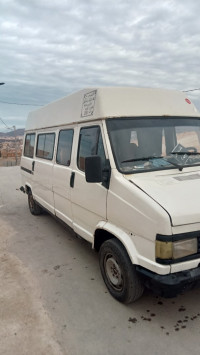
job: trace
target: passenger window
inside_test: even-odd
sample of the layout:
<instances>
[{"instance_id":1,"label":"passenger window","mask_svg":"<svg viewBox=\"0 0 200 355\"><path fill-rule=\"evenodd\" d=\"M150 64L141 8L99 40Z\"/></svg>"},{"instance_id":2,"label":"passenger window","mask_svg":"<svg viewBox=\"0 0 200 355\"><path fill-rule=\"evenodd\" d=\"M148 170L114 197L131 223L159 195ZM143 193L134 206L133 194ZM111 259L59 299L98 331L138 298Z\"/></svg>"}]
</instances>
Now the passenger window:
<instances>
[{"instance_id":1,"label":"passenger window","mask_svg":"<svg viewBox=\"0 0 200 355\"><path fill-rule=\"evenodd\" d=\"M71 154L73 138L73 131L72 129L70 130L61 130L59 134L59 138L58 143L56 161L57 163L62 165L69 166L70 164L71 158Z\"/></svg>"},{"instance_id":2,"label":"passenger window","mask_svg":"<svg viewBox=\"0 0 200 355\"><path fill-rule=\"evenodd\" d=\"M102 159L102 164L104 164L106 159L105 154L101 132L100 127L98 126L92 126L94 127L90 127L82 128L80 131L79 144L78 157L77 161L78 167L80 170L85 171L85 157L91 156L94 155L99 155Z\"/></svg>"},{"instance_id":3,"label":"passenger window","mask_svg":"<svg viewBox=\"0 0 200 355\"><path fill-rule=\"evenodd\" d=\"M55 135L54 133L48 133L46 134L40 134L38 135L37 146L36 156L43 159L52 160L53 156L54 147Z\"/></svg>"},{"instance_id":4,"label":"passenger window","mask_svg":"<svg viewBox=\"0 0 200 355\"><path fill-rule=\"evenodd\" d=\"M35 141L35 133L31 134L27 134L25 139L24 156L31 158L33 158L34 149Z\"/></svg>"}]
</instances>

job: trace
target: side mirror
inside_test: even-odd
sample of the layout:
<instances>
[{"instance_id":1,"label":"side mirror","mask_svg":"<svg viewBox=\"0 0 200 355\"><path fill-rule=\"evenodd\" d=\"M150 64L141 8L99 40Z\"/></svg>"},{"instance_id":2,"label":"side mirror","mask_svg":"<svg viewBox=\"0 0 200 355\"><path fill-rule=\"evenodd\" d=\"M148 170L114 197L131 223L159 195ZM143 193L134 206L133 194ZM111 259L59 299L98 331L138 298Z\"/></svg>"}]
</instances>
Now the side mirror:
<instances>
[{"instance_id":1,"label":"side mirror","mask_svg":"<svg viewBox=\"0 0 200 355\"><path fill-rule=\"evenodd\" d=\"M92 156L90 156L85 158L85 173L86 181L90 183L98 183L102 182L102 164L101 157L96 155Z\"/></svg>"}]
</instances>

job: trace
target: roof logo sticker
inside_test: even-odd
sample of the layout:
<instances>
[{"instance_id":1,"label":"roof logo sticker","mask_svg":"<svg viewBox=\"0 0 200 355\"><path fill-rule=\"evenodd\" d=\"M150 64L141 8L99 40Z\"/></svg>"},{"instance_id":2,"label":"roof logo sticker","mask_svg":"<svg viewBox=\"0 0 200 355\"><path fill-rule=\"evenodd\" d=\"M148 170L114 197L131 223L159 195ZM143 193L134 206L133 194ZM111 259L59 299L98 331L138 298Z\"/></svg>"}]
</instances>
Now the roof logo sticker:
<instances>
[{"instance_id":1,"label":"roof logo sticker","mask_svg":"<svg viewBox=\"0 0 200 355\"><path fill-rule=\"evenodd\" d=\"M94 111L96 96L97 90L94 90L84 95L82 107L81 116L82 117L92 116Z\"/></svg>"}]
</instances>

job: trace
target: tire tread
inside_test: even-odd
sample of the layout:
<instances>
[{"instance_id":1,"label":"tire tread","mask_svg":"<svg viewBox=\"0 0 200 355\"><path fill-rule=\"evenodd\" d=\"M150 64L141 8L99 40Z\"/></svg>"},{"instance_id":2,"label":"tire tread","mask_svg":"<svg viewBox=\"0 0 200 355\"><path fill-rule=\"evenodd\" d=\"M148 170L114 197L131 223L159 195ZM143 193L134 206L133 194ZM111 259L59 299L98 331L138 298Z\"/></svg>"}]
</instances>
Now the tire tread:
<instances>
[{"instance_id":1,"label":"tire tread","mask_svg":"<svg viewBox=\"0 0 200 355\"><path fill-rule=\"evenodd\" d=\"M108 240L103 243L100 249L99 258L101 272L105 283L111 295L119 301L127 304L135 301L141 297L144 291L144 287L135 268L130 259L126 250L122 244L118 239L113 238ZM125 279L125 287L123 291L119 292L113 289L108 280L104 268L103 263L104 257L107 252L112 252L116 257L120 263L123 269L126 274Z\"/></svg>"}]
</instances>

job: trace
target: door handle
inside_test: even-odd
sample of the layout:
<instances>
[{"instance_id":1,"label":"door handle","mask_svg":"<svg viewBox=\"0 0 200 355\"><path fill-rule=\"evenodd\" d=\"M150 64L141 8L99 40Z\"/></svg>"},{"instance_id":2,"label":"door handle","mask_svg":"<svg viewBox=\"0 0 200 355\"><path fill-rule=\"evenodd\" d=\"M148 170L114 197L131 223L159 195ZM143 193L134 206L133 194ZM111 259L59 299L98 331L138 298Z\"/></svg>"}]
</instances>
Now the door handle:
<instances>
[{"instance_id":1,"label":"door handle","mask_svg":"<svg viewBox=\"0 0 200 355\"><path fill-rule=\"evenodd\" d=\"M74 188L72 187L74 187L75 173L76 172L72 172L71 174L70 181L70 187Z\"/></svg>"},{"instance_id":2,"label":"door handle","mask_svg":"<svg viewBox=\"0 0 200 355\"><path fill-rule=\"evenodd\" d=\"M35 161L33 161L32 164L32 172L34 172L35 165Z\"/></svg>"}]
</instances>

